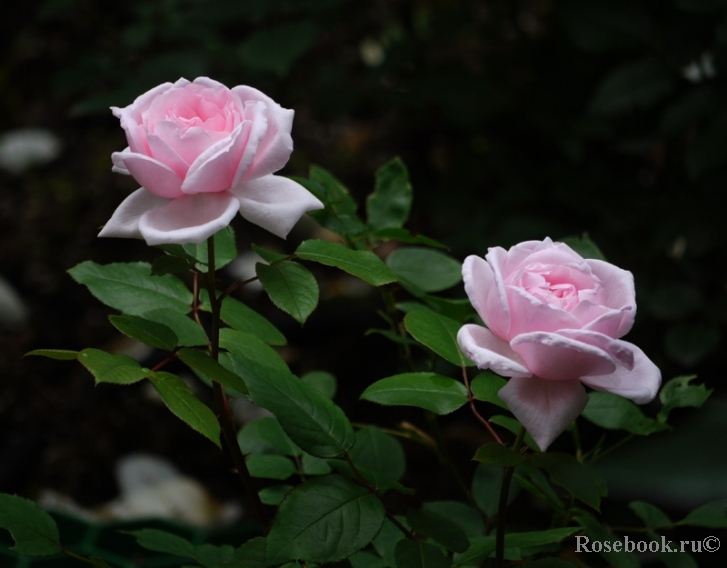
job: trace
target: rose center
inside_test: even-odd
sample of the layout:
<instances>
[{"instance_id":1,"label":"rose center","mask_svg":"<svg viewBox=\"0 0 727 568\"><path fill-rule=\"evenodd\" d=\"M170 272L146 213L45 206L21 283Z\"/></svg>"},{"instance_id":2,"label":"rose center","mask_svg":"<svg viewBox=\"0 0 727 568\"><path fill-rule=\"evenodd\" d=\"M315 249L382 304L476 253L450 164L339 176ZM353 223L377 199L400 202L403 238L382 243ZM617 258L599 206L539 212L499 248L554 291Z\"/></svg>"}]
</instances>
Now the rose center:
<instances>
[{"instance_id":1,"label":"rose center","mask_svg":"<svg viewBox=\"0 0 727 568\"><path fill-rule=\"evenodd\" d=\"M530 266L519 275L512 283L521 287L532 296L545 304L552 305L567 311L571 311L580 303L585 300L597 300L600 290L600 286L593 276L571 267L536 264Z\"/></svg>"}]
</instances>

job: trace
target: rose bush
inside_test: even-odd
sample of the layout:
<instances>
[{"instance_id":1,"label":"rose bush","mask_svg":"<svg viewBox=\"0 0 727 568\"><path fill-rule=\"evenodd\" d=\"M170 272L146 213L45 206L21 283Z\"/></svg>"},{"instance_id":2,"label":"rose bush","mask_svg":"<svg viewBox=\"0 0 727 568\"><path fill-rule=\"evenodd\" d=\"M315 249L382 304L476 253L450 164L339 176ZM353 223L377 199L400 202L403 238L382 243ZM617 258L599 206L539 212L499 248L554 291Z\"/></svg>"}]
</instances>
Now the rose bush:
<instances>
[{"instance_id":1,"label":"rose bush","mask_svg":"<svg viewBox=\"0 0 727 568\"><path fill-rule=\"evenodd\" d=\"M185 79L163 84L138 97L132 104L124 108L111 107L126 132L129 147L112 155L114 171L132 175L142 187L125 199L99 234L103 237L143 237L149 245L169 243L199 243L226 226L238 211L246 219L284 238L305 211L323 208L323 204L303 187L289 179L272 174L286 165L293 148L291 130L294 111L283 108L258 90L247 86L238 86L231 89L209 78L197 78L191 83Z\"/></svg>"},{"instance_id":2,"label":"rose bush","mask_svg":"<svg viewBox=\"0 0 727 568\"><path fill-rule=\"evenodd\" d=\"M501 247L490 248L485 258L470 256L464 261L463 274L466 294L488 328L472 324L461 327L457 338L461 349L479 368L491 370L510 379L499 395L543 451L582 412L589 400L583 385L628 398L641 405L655 398L661 382L660 371L637 346L619 339L632 328L636 311L634 284L632 274L604 261L583 258L566 245L546 240L523 242L507 251Z\"/></svg>"}]
</instances>

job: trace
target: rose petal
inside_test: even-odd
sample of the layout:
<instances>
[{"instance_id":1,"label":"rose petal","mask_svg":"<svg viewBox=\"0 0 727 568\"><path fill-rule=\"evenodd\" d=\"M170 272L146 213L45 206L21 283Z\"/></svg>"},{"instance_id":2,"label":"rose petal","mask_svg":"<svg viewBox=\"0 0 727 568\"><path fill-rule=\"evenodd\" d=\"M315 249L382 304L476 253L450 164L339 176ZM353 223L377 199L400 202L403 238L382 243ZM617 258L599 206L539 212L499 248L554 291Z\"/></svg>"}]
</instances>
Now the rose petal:
<instances>
[{"instance_id":1,"label":"rose petal","mask_svg":"<svg viewBox=\"0 0 727 568\"><path fill-rule=\"evenodd\" d=\"M465 290L472 305L488 327L496 334L504 339L509 328L509 308L504 297L500 298L492 269L488 263L480 257L472 255L466 258L462 267L462 272ZM496 300L500 300L497 310L488 310L488 296L493 296Z\"/></svg>"},{"instance_id":2,"label":"rose petal","mask_svg":"<svg viewBox=\"0 0 727 568\"><path fill-rule=\"evenodd\" d=\"M588 376L581 379L583 383L596 390L612 393L632 400L638 404L648 403L656 397L661 383L661 373L659 369L643 352L640 348L628 342L620 341L623 346L631 350L633 359L633 367L630 369L624 366L619 366L613 373L597 376Z\"/></svg>"},{"instance_id":3,"label":"rose petal","mask_svg":"<svg viewBox=\"0 0 727 568\"><path fill-rule=\"evenodd\" d=\"M457 336L458 343L464 354L468 357L481 369L490 369L496 373L506 377L529 377L533 374L526 368L521 357L511 349L507 342L500 339L489 330L479 325L467 324L460 329Z\"/></svg>"},{"instance_id":4,"label":"rose petal","mask_svg":"<svg viewBox=\"0 0 727 568\"><path fill-rule=\"evenodd\" d=\"M185 196L169 201L166 205L152 210L141 216L139 223L139 231L149 245L199 243L205 240L229 224L239 208L239 200L226 191L221 193L208 193Z\"/></svg>"},{"instance_id":5,"label":"rose petal","mask_svg":"<svg viewBox=\"0 0 727 568\"><path fill-rule=\"evenodd\" d=\"M249 121L244 121L228 137L212 145L198 157L190 167L182 186L182 191L187 194L206 193L213 193L227 190L233 187L233 178L248 140L253 124Z\"/></svg>"},{"instance_id":6,"label":"rose petal","mask_svg":"<svg viewBox=\"0 0 727 568\"><path fill-rule=\"evenodd\" d=\"M120 160L126 168L138 183L150 192L160 197L169 198L175 198L183 195L181 189L182 181L171 168L155 160L144 155L131 152L112 153L112 160Z\"/></svg>"},{"instance_id":7,"label":"rose petal","mask_svg":"<svg viewBox=\"0 0 727 568\"><path fill-rule=\"evenodd\" d=\"M121 152L116 152L111 155L113 165L112 168L112 172L120 173L126 175L130 175L129 171L126 167L124 163L124 156L130 153L131 151L129 147L127 147Z\"/></svg>"},{"instance_id":8,"label":"rose petal","mask_svg":"<svg viewBox=\"0 0 727 568\"><path fill-rule=\"evenodd\" d=\"M142 114L147 111L150 105L153 100L178 84L179 80L175 85L167 82L160 85L150 90L136 98L133 103L123 108L115 107L111 107L112 113L120 119L120 123L126 134L127 140L132 151L136 153L147 154L148 148L146 137L146 130L139 125L142 124ZM181 78L180 81L186 81Z\"/></svg>"},{"instance_id":9,"label":"rose petal","mask_svg":"<svg viewBox=\"0 0 727 568\"><path fill-rule=\"evenodd\" d=\"M117 207L112 216L99 233L98 237L138 238L142 238L139 228L139 221L142 215L152 210L163 206L170 201L164 198L159 197L149 192L143 188L140 188L131 194Z\"/></svg>"},{"instance_id":10,"label":"rose petal","mask_svg":"<svg viewBox=\"0 0 727 568\"><path fill-rule=\"evenodd\" d=\"M602 284L604 293L604 305L621 312L621 319L613 333L603 332L614 337L621 337L630 331L633 325L636 313L635 288L633 274L614 265L597 259L585 260L591 268L593 274L599 278Z\"/></svg>"},{"instance_id":11,"label":"rose petal","mask_svg":"<svg viewBox=\"0 0 727 568\"><path fill-rule=\"evenodd\" d=\"M238 96L242 104L248 101L261 101L266 104L267 128L266 133L261 142L252 164L241 180L246 181L262 177L278 171L286 164L293 149L293 143L291 134L294 111L282 107L265 94L249 86L236 86L231 91Z\"/></svg>"},{"instance_id":12,"label":"rose petal","mask_svg":"<svg viewBox=\"0 0 727 568\"><path fill-rule=\"evenodd\" d=\"M169 167L180 179L184 179L189 169L189 164L183 159L179 155L174 149L158 136L154 134L149 134L147 140L152 158Z\"/></svg>"},{"instance_id":13,"label":"rose petal","mask_svg":"<svg viewBox=\"0 0 727 568\"><path fill-rule=\"evenodd\" d=\"M510 339L535 330L551 332L566 328L582 328L581 322L566 311L552 304L546 304L522 288L511 286L506 286L507 300L512 314L509 335Z\"/></svg>"},{"instance_id":14,"label":"rose petal","mask_svg":"<svg viewBox=\"0 0 727 568\"><path fill-rule=\"evenodd\" d=\"M240 201L240 213L245 219L284 239L289 232L305 212L324 208L323 204L314 196L299 184L285 177L269 175L262 178L246 182L231 191Z\"/></svg>"},{"instance_id":15,"label":"rose petal","mask_svg":"<svg viewBox=\"0 0 727 568\"><path fill-rule=\"evenodd\" d=\"M511 348L521 356L527 368L536 376L542 379L555 381L574 380L586 376L610 374L617 369L617 363L612 355L600 348L558 333L542 332L533 332L517 336L510 343Z\"/></svg>"},{"instance_id":16,"label":"rose petal","mask_svg":"<svg viewBox=\"0 0 727 568\"><path fill-rule=\"evenodd\" d=\"M492 271L494 280L494 285L488 292L486 305L484 309L484 314L480 314L485 322L498 337L507 340L511 339L510 329L512 321L512 313L509 307L503 276L502 268L506 262L508 253L502 247L493 247L488 249L488 252L485 258Z\"/></svg>"},{"instance_id":17,"label":"rose petal","mask_svg":"<svg viewBox=\"0 0 727 568\"><path fill-rule=\"evenodd\" d=\"M500 397L534 439L541 451L545 451L550 444L582 413L588 402L588 396L580 381L548 381L534 378L512 378L498 393Z\"/></svg>"},{"instance_id":18,"label":"rose petal","mask_svg":"<svg viewBox=\"0 0 727 568\"><path fill-rule=\"evenodd\" d=\"M632 369L634 365L634 358L633 345L624 341L618 340L601 333L588 330L561 330L556 333L559 335L583 343L591 345L606 352L620 365L628 369Z\"/></svg>"},{"instance_id":19,"label":"rose petal","mask_svg":"<svg viewBox=\"0 0 727 568\"><path fill-rule=\"evenodd\" d=\"M244 104L244 111L246 123L251 123L251 128L242 156L236 169L233 181L233 187L238 186L243 179L252 179L247 174L253 163L267 132L268 127L267 110L265 103L258 101L246 101Z\"/></svg>"}]
</instances>

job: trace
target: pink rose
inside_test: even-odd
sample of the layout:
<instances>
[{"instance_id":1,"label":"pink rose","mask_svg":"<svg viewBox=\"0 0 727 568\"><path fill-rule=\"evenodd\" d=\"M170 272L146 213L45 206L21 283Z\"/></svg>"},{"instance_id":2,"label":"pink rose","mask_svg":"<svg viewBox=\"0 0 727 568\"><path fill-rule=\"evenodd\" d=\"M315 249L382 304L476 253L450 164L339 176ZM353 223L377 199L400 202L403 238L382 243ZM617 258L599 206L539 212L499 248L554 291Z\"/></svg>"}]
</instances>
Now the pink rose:
<instances>
[{"instance_id":1,"label":"pink rose","mask_svg":"<svg viewBox=\"0 0 727 568\"><path fill-rule=\"evenodd\" d=\"M304 212L324 207L321 202L300 185L284 177L272 175L286 164L293 149L291 130L294 111L283 108L261 92L247 86L227 87L208 78L197 78L191 83L185 79L163 84L142 95L126 108L111 107L126 132L129 147L113 154L114 171L131 175L143 186L123 201L100 233L101 237L142 237L150 245L170 243L199 243L228 225L238 211L246 219L281 237L285 237Z\"/></svg>"},{"instance_id":2,"label":"pink rose","mask_svg":"<svg viewBox=\"0 0 727 568\"><path fill-rule=\"evenodd\" d=\"M470 256L464 261L463 274L466 294L488 328L472 324L461 327L457 340L463 352L482 369L489 369L510 379L499 395L543 451L582 412L589 400L583 385L628 398L639 404L647 403L656 396L661 380L660 371L637 346L618 339L632 328L636 311L633 274L603 261L583 258L566 245L546 240L522 242L507 251L500 247L490 248L485 258Z\"/></svg>"}]
</instances>

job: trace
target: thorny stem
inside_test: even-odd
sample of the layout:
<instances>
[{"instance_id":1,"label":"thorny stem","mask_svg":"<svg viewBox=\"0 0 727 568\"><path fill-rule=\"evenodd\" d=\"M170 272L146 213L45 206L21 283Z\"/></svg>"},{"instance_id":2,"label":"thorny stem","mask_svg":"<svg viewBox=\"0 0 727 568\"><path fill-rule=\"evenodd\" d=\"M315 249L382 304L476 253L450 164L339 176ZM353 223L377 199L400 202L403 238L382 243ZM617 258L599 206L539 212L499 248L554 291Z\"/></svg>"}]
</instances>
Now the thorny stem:
<instances>
[{"instance_id":1,"label":"thorny stem","mask_svg":"<svg viewBox=\"0 0 727 568\"><path fill-rule=\"evenodd\" d=\"M496 534L496 557L495 564L496 568L502 568L504 564L505 517L506 512L509 490L515 467L506 467L503 472L503 477L499 497L498 512ZM513 451L519 451L525 436L525 428L521 427L513 446Z\"/></svg>"},{"instance_id":2,"label":"thorny stem","mask_svg":"<svg viewBox=\"0 0 727 568\"><path fill-rule=\"evenodd\" d=\"M498 444L504 446L504 443L497 433L492 427L489 421L482 417L475 405L475 398L471 391L469 381L467 376L466 367L463 365L461 366L463 379L467 392L470 408L475 417L483 424Z\"/></svg>"},{"instance_id":3,"label":"thorny stem","mask_svg":"<svg viewBox=\"0 0 727 568\"><path fill-rule=\"evenodd\" d=\"M368 489L381 501L381 497L377 491L364 477L356 467L348 452L345 452L343 456L349 466L360 484ZM399 522L389 511L384 508L386 517L409 539L415 539L414 534Z\"/></svg>"},{"instance_id":4,"label":"thorny stem","mask_svg":"<svg viewBox=\"0 0 727 568\"><path fill-rule=\"evenodd\" d=\"M266 511L260 499L253 480L247 467L244 456L237 441L236 429L227 397L221 384L213 380L213 389L221 427L227 449L233 461L244 488L248 509L254 511L263 528L265 535L269 532L271 524ZM216 293L215 268L214 237L210 237L207 241L208 247L208 262L207 285L212 314L212 319L209 350L211 358L218 361L219 349L219 338L221 299Z\"/></svg>"}]
</instances>

